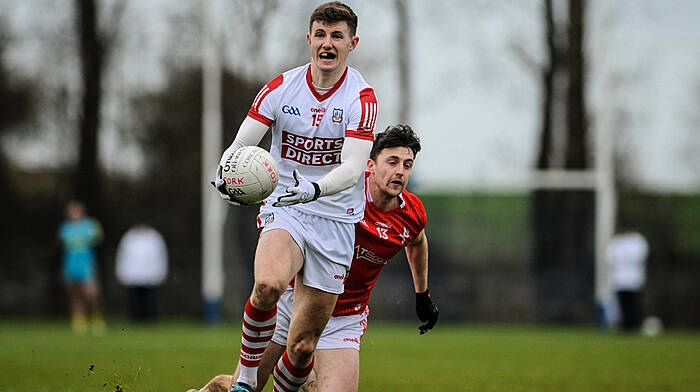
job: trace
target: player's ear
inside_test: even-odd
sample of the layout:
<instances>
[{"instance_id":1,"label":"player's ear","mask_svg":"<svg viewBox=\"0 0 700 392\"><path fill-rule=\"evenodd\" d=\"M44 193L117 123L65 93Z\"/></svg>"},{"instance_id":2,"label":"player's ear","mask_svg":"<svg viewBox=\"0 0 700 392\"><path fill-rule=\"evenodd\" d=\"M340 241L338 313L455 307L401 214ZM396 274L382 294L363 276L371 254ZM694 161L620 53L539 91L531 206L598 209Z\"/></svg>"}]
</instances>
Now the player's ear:
<instances>
[{"instance_id":1,"label":"player's ear","mask_svg":"<svg viewBox=\"0 0 700 392\"><path fill-rule=\"evenodd\" d=\"M355 49L359 43L359 36L353 36L351 40L350 48L349 50L351 51Z\"/></svg>"},{"instance_id":2,"label":"player's ear","mask_svg":"<svg viewBox=\"0 0 700 392\"><path fill-rule=\"evenodd\" d=\"M308 45L311 45L310 37L310 33L307 33L306 36Z\"/></svg>"},{"instance_id":3,"label":"player's ear","mask_svg":"<svg viewBox=\"0 0 700 392\"><path fill-rule=\"evenodd\" d=\"M371 159L368 159L367 164L368 172L369 170L370 174L374 174L375 172L375 162L370 158Z\"/></svg>"}]
</instances>

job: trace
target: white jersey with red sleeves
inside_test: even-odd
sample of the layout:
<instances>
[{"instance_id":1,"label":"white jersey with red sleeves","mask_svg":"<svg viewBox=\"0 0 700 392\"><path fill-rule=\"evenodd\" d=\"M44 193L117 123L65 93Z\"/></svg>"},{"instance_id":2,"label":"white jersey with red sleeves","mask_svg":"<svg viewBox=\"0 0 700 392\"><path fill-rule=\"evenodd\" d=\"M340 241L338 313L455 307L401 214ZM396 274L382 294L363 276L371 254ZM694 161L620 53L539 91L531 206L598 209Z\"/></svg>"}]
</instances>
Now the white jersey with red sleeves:
<instances>
[{"instance_id":1,"label":"white jersey with red sleeves","mask_svg":"<svg viewBox=\"0 0 700 392\"><path fill-rule=\"evenodd\" d=\"M274 202L280 196L286 193L286 188L295 185L293 170L298 169L301 175L309 181L318 181L341 163L341 152L345 137L350 137L373 141L377 110L377 101L373 90L356 70L348 66L339 81L326 93L320 94L312 84L310 63L283 73L265 85L255 98L248 116L272 128L272 141L270 153L278 162L280 176L279 184L266 202ZM359 180L356 185L330 196L324 196L313 202L292 206L306 213L344 222L355 223L362 217L365 203L363 182Z\"/></svg>"},{"instance_id":2,"label":"white jersey with red sleeves","mask_svg":"<svg viewBox=\"0 0 700 392\"><path fill-rule=\"evenodd\" d=\"M332 316L339 316L362 313L368 305L371 291L383 267L402 249L411 241L418 236L425 227L427 218L423 204L417 196L405 190L399 196L400 205L388 211L384 211L376 207L372 201L368 182L366 188L367 202L363 219L355 224L355 235L354 256L350 270L345 282L344 293L339 296ZM370 180L366 172L366 183Z\"/></svg>"}]
</instances>

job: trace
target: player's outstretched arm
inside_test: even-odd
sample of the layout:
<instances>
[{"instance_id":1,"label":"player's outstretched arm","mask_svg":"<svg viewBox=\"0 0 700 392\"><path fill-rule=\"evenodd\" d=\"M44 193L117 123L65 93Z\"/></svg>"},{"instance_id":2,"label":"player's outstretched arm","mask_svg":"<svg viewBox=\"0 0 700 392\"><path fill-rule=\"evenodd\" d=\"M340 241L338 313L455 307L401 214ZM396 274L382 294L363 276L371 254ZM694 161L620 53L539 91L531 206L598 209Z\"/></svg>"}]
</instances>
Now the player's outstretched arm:
<instances>
[{"instance_id":1,"label":"player's outstretched arm","mask_svg":"<svg viewBox=\"0 0 700 392\"><path fill-rule=\"evenodd\" d=\"M405 250L413 278L414 286L416 292L425 292L428 288L428 242L424 230L423 230L411 241L406 245Z\"/></svg>"},{"instance_id":2,"label":"player's outstretched arm","mask_svg":"<svg viewBox=\"0 0 700 392\"><path fill-rule=\"evenodd\" d=\"M246 146L253 145L257 146L262 139L269 128L268 126L260 122L249 117L246 117L239 128L238 132L233 142L223 153L214 178L211 183L217 190L221 198L233 205L240 206L246 206L247 204L233 200L230 195L226 192L225 183L222 177L222 172L225 162L231 154L240 148Z\"/></svg>"},{"instance_id":3,"label":"player's outstretched arm","mask_svg":"<svg viewBox=\"0 0 700 392\"><path fill-rule=\"evenodd\" d=\"M413 278L416 295L416 312L419 319L424 323L419 326L420 335L432 329L437 322L439 313L439 309L430 296L428 285L428 240L423 230L422 232L406 246L405 250Z\"/></svg>"},{"instance_id":4,"label":"player's outstretched arm","mask_svg":"<svg viewBox=\"0 0 700 392\"><path fill-rule=\"evenodd\" d=\"M363 173L368 158L372 147L371 141L356 138L346 137L341 152L341 164L335 168L325 176L316 182L311 182L306 179L296 170L294 172L295 186L287 188L287 194L280 196L273 206L279 207L311 202L321 197L335 194L356 184Z\"/></svg>"}]
</instances>

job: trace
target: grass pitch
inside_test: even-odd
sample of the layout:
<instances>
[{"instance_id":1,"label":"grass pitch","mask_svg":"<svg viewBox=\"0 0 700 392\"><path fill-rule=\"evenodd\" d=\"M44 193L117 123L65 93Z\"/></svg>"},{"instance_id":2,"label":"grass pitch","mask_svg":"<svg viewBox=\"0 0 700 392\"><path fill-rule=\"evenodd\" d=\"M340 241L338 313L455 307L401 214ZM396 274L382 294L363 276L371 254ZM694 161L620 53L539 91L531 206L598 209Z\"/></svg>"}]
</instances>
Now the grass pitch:
<instances>
[{"instance_id":1,"label":"grass pitch","mask_svg":"<svg viewBox=\"0 0 700 392\"><path fill-rule=\"evenodd\" d=\"M445 391L691 391L700 390L700 335L696 332L673 332L654 338L599 333L593 329L454 325L439 323L436 329L423 336L417 334L416 324L390 324L372 320L364 339L361 354L360 392L417 390L434 392ZM77 336L70 331L66 321L30 321L0 320L0 391L50 391L111 392L184 391L191 387L200 387L214 375L233 371L239 346L239 324L233 323L211 328L183 321L163 322L153 326L136 326L125 322L111 321L104 336Z\"/></svg>"}]
</instances>

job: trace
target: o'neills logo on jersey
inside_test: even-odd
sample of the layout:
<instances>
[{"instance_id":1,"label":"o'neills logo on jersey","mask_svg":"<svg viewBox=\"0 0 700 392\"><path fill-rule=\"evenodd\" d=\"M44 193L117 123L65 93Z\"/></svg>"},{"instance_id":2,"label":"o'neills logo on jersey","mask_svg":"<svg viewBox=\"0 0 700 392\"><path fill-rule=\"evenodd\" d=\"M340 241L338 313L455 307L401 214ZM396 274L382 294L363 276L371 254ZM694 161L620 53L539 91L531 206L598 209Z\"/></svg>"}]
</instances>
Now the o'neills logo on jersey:
<instances>
[{"instance_id":1,"label":"o'neills logo on jersey","mask_svg":"<svg viewBox=\"0 0 700 392\"><path fill-rule=\"evenodd\" d=\"M343 138L327 138L315 137L311 138L299 135L286 131L282 131L281 158L295 161L304 165L319 166L333 165L341 163L341 152L343 144Z\"/></svg>"},{"instance_id":2,"label":"o'neills logo on jersey","mask_svg":"<svg viewBox=\"0 0 700 392\"><path fill-rule=\"evenodd\" d=\"M355 247L355 259L363 259L375 264L384 265L388 263L389 259L384 258L375 254L375 253L368 249L363 248L357 244Z\"/></svg>"}]
</instances>

